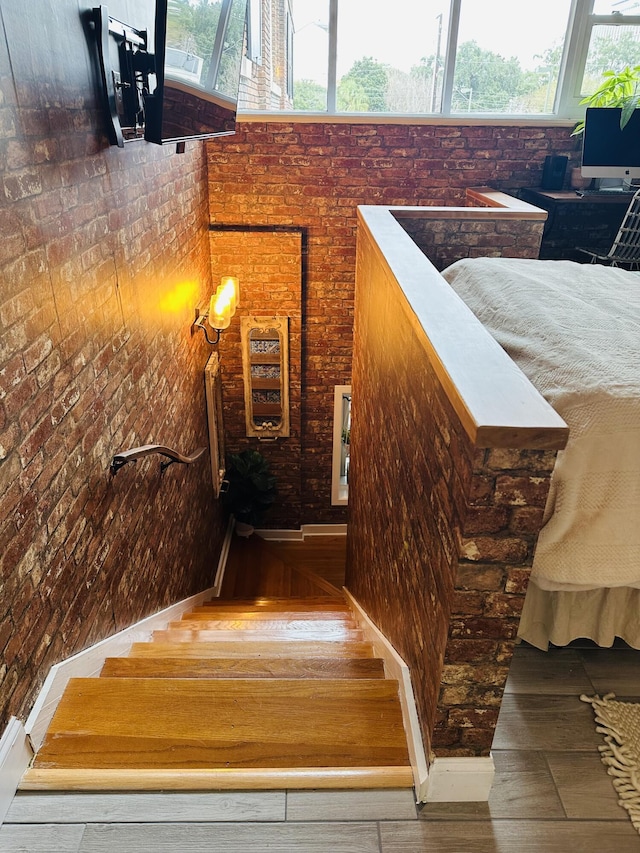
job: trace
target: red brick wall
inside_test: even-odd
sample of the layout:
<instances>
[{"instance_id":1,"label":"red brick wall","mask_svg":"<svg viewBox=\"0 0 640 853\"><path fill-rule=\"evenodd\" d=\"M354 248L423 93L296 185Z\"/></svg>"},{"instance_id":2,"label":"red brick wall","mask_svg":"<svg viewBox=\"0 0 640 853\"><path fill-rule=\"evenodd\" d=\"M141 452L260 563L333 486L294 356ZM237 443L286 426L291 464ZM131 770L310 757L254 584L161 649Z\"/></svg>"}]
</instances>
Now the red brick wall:
<instances>
[{"instance_id":1,"label":"red brick wall","mask_svg":"<svg viewBox=\"0 0 640 853\"><path fill-rule=\"evenodd\" d=\"M556 452L540 450L489 450L475 447L457 416L428 352L424 333L408 322L397 284L376 254L368 233L359 242L353 381L350 486L346 586L409 665L427 756L488 756L508 670Z\"/></svg>"},{"instance_id":2,"label":"red brick wall","mask_svg":"<svg viewBox=\"0 0 640 853\"><path fill-rule=\"evenodd\" d=\"M216 224L297 226L306 229L308 237L303 292L301 520L305 523L345 521L346 510L330 506L333 386L351 382L351 365L355 253L356 207L361 204L414 205L465 205L466 187L488 184L503 190L539 185L546 154L576 155L569 128L540 127L381 124L241 123L234 139L208 143L209 184L211 221ZM504 243L505 234L494 232L483 240L483 247L493 238ZM533 225L536 240L540 225Z\"/></svg>"},{"instance_id":3,"label":"red brick wall","mask_svg":"<svg viewBox=\"0 0 640 853\"><path fill-rule=\"evenodd\" d=\"M474 454L471 482L465 494L465 509L454 567L451 609L431 747L436 755L472 756L489 754L513 651L537 539L556 455L555 451L479 449ZM459 465L454 451L450 464ZM432 457L426 462L431 468L435 462Z\"/></svg>"},{"instance_id":4,"label":"red brick wall","mask_svg":"<svg viewBox=\"0 0 640 853\"><path fill-rule=\"evenodd\" d=\"M433 220L413 219L403 215L401 222L403 228L412 238L438 270L442 270L457 260L468 257L504 257L527 258L537 257L544 226L542 221L512 220L500 221L498 217L487 217L480 220L449 219Z\"/></svg>"},{"instance_id":5,"label":"red brick wall","mask_svg":"<svg viewBox=\"0 0 640 853\"><path fill-rule=\"evenodd\" d=\"M257 450L265 456L277 477L278 497L260 526L291 529L299 528L301 521L301 496L300 473L301 449L302 258L303 236L300 230L254 231L243 229L231 231L213 229L210 235L213 278L217 285L222 275L233 274L239 278L241 289L240 305L230 327L223 334L218 349L221 361L226 446L228 452L235 453L248 448ZM246 435L243 374L240 329L240 318L244 316L277 316L289 316L289 372L290 436L271 441L262 441Z\"/></svg>"},{"instance_id":6,"label":"red brick wall","mask_svg":"<svg viewBox=\"0 0 640 853\"><path fill-rule=\"evenodd\" d=\"M110 149L101 131L103 124L93 102L94 86L76 2L58 0L55 20L33 18L27 31L23 15L1 2L12 56L10 67L4 35L0 41L0 732L10 713L24 719L50 666L102 638L212 583L223 532L218 505L212 498L208 457L191 467L173 465L160 477L158 456L139 461L109 476L110 457L125 448L158 441L188 452L208 443L202 371L209 347L188 334L194 306L211 287L204 144L190 143L184 156L140 141Z\"/></svg>"}]
</instances>

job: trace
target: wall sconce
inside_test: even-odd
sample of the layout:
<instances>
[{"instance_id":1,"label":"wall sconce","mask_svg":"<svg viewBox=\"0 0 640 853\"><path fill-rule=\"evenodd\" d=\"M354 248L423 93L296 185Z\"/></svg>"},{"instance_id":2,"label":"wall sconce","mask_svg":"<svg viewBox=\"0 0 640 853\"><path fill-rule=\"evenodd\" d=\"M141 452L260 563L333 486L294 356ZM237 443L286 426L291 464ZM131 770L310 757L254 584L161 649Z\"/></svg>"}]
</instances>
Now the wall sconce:
<instances>
[{"instance_id":1,"label":"wall sconce","mask_svg":"<svg viewBox=\"0 0 640 853\"><path fill-rule=\"evenodd\" d=\"M218 344L221 334L229 325L239 303L239 280L232 276L223 276L215 294L211 297L208 310L201 316L199 307L195 309L195 319L191 327L191 335L198 328L202 330L208 343L212 345ZM216 333L215 338L210 339L206 324Z\"/></svg>"}]
</instances>

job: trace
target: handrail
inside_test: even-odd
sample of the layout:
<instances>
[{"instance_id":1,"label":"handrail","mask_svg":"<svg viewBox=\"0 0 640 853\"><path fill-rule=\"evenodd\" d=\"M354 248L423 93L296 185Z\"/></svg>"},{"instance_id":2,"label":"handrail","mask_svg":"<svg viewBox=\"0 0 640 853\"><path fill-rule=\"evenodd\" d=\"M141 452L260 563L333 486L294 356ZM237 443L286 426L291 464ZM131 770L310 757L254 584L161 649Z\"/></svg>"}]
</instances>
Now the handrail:
<instances>
[{"instance_id":1,"label":"handrail","mask_svg":"<svg viewBox=\"0 0 640 853\"><path fill-rule=\"evenodd\" d=\"M157 444L152 444L129 449L118 454L113 457L110 467L111 474L114 475L126 464L130 462L134 462L138 459L156 453L163 456L168 457L169 461L161 463L161 472L164 472L168 466L174 463L191 464L201 457L205 451L206 447L197 448L190 456L186 456L168 447Z\"/></svg>"}]
</instances>

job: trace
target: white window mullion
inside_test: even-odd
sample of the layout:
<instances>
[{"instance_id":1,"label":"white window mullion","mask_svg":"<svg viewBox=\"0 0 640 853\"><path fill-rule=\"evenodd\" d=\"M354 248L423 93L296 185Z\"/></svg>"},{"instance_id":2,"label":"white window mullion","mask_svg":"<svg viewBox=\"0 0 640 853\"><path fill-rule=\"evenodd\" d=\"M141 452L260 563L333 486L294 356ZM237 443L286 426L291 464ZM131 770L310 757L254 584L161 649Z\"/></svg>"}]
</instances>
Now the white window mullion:
<instances>
[{"instance_id":1,"label":"white window mullion","mask_svg":"<svg viewBox=\"0 0 640 853\"><path fill-rule=\"evenodd\" d=\"M561 117L577 118L580 113L579 101L581 100L580 90L582 83L591 34L591 16L594 0L573 0L569 16L568 26L559 76L554 110Z\"/></svg>"},{"instance_id":2,"label":"white window mullion","mask_svg":"<svg viewBox=\"0 0 640 853\"><path fill-rule=\"evenodd\" d=\"M328 62L327 95L327 112L334 115L337 111L337 45L338 29L337 25L338 21L338 0L330 0L329 11L329 39Z\"/></svg>"},{"instance_id":3,"label":"white window mullion","mask_svg":"<svg viewBox=\"0 0 640 853\"><path fill-rule=\"evenodd\" d=\"M445 115L450 115L452 99L455 68L455 59L456 55L461 5L462 0L451 0L450 7L450 15L445 58L441 113Z\"/></svg>"}]
</instances>

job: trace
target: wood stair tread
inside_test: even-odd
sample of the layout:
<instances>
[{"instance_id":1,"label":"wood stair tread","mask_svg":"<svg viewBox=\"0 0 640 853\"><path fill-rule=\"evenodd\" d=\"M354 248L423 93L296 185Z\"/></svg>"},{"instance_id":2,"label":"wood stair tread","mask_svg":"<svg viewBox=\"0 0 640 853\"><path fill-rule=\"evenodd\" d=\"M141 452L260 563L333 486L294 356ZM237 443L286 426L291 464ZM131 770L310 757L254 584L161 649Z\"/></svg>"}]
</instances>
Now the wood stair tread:
<instances>
[{"instance_id":1,"label":"wood stair tread","mask_svg":"<svg viewBox=\"0 0 640 853\"><path fill-rule=\"evenodd\" d=\"M34 760L34 768L178 769L251 768L401 766L409 763L396 682L383 679L346 680L342 679L180 679L177 687L173 680L149 678L83 678L71 679L55 713L43 743Z\"/></svg>"},{"instance_id":2,"label":"wood stair tread","mask_svg":"<svg viewBox=\"0 0 640 853\"><path fill-rule=\"evenodd\" d=\"M337 628L330 631L326 629L319 631L306 630L302 631L286 627L264 631L257 629L248 629L240 631L230 630L226 631L213 629L209 630L194 628L169 627L167 630L154 632L152 636L153 641L186 642L220 642L261 643L287 641L292 643L299 642L323 642L328 644L334 642L358 642L363 640L362 631L350 629Z\"/></svg>"},{"instance_id":3,"label":"wood stair tread","mask_svg":"<svg viewBox=\"0 0 640 853\"><path fill-rule=\"evenodd\" d=\"M172 641L158 632L151 643L133 643L129 653L133 657L174 657L203 658L247 657L248 643L242 639L210 641L189 641L184 638ZM325 642L301 640L273 640L254 644L256 648L251 649L251 654L261 658L282 657L312 657L369 658L374 657L371 643L356 641L347 641Z\"/></svg>"},{"instance_id":4,"label":"wood stair tread","mask_svg":"<svg viewBox=\"0 0 640 853\"><path fill-rule=\"evenodd\" d=\"M256 537L232 545L221 597L204 603L145 642L134 642L127 657L106 659L100 677L70 680L35 760L20 784L21 790L146 791L408 788L414 786L396 682L385 679L384 664L364 638L341 589L344 579L344 541L325 544L314 565L324 577L305 566L306 547L273 547Z\"/></svg>"},{"instance_id":5,"label":"wood stair tread","mask_svg":"<svg viewBox=\"0 0 640 853\"><path fill-rule=\"evenodd\" d=\"M281 639L335 640L362 639L362 632L353 620L315 620L283 619L261 620L257 622L241 620L193 620L186 617L178 621L169 622L166 631L180 631L199 632L203 637L211 635L214 640L217 635L223 640L227 635L235 634L240 638Z\"/></svg>"},{"instance_id":6,"label":"wood stair tread","mask_svg":"<svg viewBox=\"0 0 640 853\"><path fill-rule=\"evenodd\" d=\"M244 610L252 610L259 612L270 610L275 610L286 612L290 610L311 611L328 609L333 610L343 610L350 613L350 609L342 597L322 596L313 596L304 598L290 597L258 597L248 598L244 597L212 599L200 606L219 610L240 608Z\"/></svg>"},{"instance_id":7,"label":"wood stair tread","mask_svg":"<svg viewBox=\"0 0 640 853\"><path fill-rule=\"evenodd\" d=\"M289 620L314 621L343 621L354 624L353 616L349 610L342 608L333 610L319 609L306 611L299 609L286 611L269 609L264 608L259 610L245 610L241 608L235 608L199 606L184 614L182 618L191 621L233 621L259 624L264 622Z\"/></svg>"},{"instance_id":8,"label":"wood stair tread","mask_svg":"<svg viewBox=\"0 0 640 853\"><path fill-rule=\"evenodd\" d=\"M218 659L202 658L162 658L123 657L106 659L100 677L208 678L384 678L384 662L379 658L225 658Z\"/></svg>"}]
</instances>

